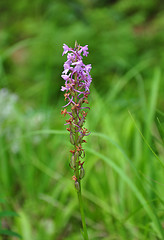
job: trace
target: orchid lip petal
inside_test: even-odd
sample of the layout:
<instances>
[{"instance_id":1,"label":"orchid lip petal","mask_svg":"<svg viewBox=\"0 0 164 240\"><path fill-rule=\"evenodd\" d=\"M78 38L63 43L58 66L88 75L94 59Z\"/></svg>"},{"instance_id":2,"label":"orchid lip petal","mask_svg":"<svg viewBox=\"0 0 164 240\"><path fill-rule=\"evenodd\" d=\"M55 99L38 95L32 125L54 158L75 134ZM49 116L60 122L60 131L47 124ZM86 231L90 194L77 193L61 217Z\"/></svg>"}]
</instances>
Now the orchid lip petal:
<instances>
[{"instance_id":1,"label":"orchid lip petal","mask_svg":"<svg viewBox=\"0 0 164 240\"><path fill-rule=\"evenodd\" d=\"M61 75L61 76L65 81L69 79L69 75Z\"/></svg>"},{"instance_id":2,"label":"orchid lip petal","mask_svg":"<svg viewBox=\"0 0 164 240\"><path fill-rule=\"evenodd\" d=\"M61 91L63 91L67 90L67 88L62 86L61 89Z\"/></svg>"}]
</instances>

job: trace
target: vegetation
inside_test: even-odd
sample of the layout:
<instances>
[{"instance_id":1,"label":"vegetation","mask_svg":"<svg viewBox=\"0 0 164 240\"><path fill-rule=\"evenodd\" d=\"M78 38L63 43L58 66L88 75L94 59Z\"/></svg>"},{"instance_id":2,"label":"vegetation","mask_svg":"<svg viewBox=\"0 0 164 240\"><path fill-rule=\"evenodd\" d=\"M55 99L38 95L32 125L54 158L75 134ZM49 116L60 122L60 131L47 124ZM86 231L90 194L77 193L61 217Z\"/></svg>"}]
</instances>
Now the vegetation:
<instances>
[{"instance_id":1,"label":"vegetation","mask_svg":"<svg viewBox=\"0 0 164 240\"><path fill-rule=\"evenodd\" d=\"M87 117L87 127L92 133L87 140L85 169L86 175L82 183L87 226L90 240L116 240L139 239L148 240L164 239L164 193L163 189L164 175L164 117L163 92L164 88L163 73L164 60L163 47L164 35L163 31L164 5L161 1L138 1L122 0L112 1L50 0L44 1L40 0L32 1L20 0L14 1L9 0L0 2L0 87L0 187L0 199L5 199L4 203L0 203L1 239L14 239L21 234L23 240L63 240L72 240L83 239L78 230L81 226L78 203L71 178L72 174L69 165L69 136L65 130L64 120L60 113L61 108L64 104L63 97L60 89L63 82L60 76L63 69L62 45L65 43L70 46L77 40L82 46L88 44L90 53L87 60L94 67L91 72L93 83L89 100L91 109ZM16 235L7 237L8 233ZM2 233L2 229L7 231Z\"/></svg>"}]
</instances>

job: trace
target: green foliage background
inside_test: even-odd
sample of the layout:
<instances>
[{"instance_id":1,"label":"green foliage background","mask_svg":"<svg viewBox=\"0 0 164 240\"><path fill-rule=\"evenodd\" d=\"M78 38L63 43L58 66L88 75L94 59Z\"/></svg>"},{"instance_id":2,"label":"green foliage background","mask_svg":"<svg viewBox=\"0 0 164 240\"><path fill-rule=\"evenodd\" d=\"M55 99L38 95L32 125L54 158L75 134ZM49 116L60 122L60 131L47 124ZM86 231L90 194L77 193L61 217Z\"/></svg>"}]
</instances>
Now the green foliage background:
<instances>
[{"instance_id":1,"label":"green foliage background","mask_svg":"<svg viewBox=\"0 0 164 240\"><path fill-rule=\"evenodd\" d=\"M23 240L73 240L82 239L80 232L81 224L76 193L71 179L72 173L69 167L70 149L69 137L65 131L64 120L60 114L61 107L64 103L64 98L60 89L63 81L60 77L65 59L62 55L63 42L72 47L76 39L82 45L88 44L90 54L84 61L92 64L92 71L93 83L91 89L90 101L91 110L88 115L86 126L93 133L87 138L86 151L86 175L83 181L83 189L86 217L90 239L97 240L130 239L147 240L164 239L164 194L163 190L164 174L164 101L163 97L164 87L163 75L164 61L163 43L164 39L163 25L164 21L164 2L150 0L146 1L114 0L110 1L86 0L49 0L45 1L41 0L30 1L24 0L8 1L0 1L0 152L0 198L5 199L5 203L1 204L0 212L10 211L18 213L19 217L15 214L0 215L1 220L0 229L10 230L21 235ZM7 237L1 234L2 239L16 239L11 236Z\"/></svg>"}]
</instances>

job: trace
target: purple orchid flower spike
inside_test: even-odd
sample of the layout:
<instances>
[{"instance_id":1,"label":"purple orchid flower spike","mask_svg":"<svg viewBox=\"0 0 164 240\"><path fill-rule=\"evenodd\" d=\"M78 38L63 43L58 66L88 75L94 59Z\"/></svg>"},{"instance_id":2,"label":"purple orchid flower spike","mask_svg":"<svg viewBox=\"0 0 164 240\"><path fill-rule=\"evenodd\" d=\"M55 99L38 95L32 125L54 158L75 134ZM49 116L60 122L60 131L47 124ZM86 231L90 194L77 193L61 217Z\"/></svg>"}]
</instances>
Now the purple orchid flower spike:
<instances>
[{"instance_id":1,"label":"purple orchid flower spike","mask_svg":"<svg viewBox=\"0 0 164 240\"><path fill-rule=\"evenodd\" d=\"M89 90L92 79L90 73L91 68L91 64L85 65L83 62L83 56L87 56L89 54L88 49L88 45L82 47L75 42L75 48L71 48L64 44L62 49L64 49L63 54L67 54L67 59L64 65L64 70L61 76L65 82L64 86L61 87L61 91L65 91L65 95L64 93L66 104L62 107L65 109L60 112L65 116L68 114L69 118L70 119L66 120L67 130L70 134L70 141L74 148L70 151L72 155L70 163L70 167L74 170L74 174L72 178L74 181L76 190L77 190L80 207L82 222L84 233L84 239L88 240L88 236L86 226L83 209L82 203L81 192L81 185L80 183L85 174L84 168L83 167L84 161L82 161L85 156L85 152L82 146L83 143L86 143L85 137L91 133L83 126L87 115L87 111L91 109L85 105L89 104L88 103L88 97L91 91ZM71 110L67 111L67 109L68 108Z\"/></svg>"},{"instance_id":2,"label":"purple orchid flower spike","mask_svg":"<svg viewBox=\"0 0 164 240\"><path fill-rule=\"evenodd\" d=\"M77 158L75 160L76 164L70 162L70 166L74 169L74 175L73 179L76 179L75 182L80 180L79 177L79 171L82 167L80 159L83 153L84 156L84 150L82 147L82 143L85 143L84 137L90 134L87 129L83 127L87 113L83 110L90 110L90 108L82 105L88 104L87 98L90 93L89 88L92 81L90 74L91 64L85 65L83 62L83 56L87 56L89 52L88 51L88 45L84 46L81 46L75 43L75 48L71 48L64 44L62 49L64 49L63 54L67 54L67 59L64 65L64 70L61 76L65 82L65 85L61 87L61 91L66 91L65 95L64 93L66 104L62 107L66 108L60 112L65 115L68 114L70 118L66 121L66 125L68 125L67 129L70 133L70 140L74 147L71 151L72 155L72 160L76 154ZM71 111L67 112L66 107L70 107ZM76 183L75 187L78 184Z\"/></svg>"}]
</instances>

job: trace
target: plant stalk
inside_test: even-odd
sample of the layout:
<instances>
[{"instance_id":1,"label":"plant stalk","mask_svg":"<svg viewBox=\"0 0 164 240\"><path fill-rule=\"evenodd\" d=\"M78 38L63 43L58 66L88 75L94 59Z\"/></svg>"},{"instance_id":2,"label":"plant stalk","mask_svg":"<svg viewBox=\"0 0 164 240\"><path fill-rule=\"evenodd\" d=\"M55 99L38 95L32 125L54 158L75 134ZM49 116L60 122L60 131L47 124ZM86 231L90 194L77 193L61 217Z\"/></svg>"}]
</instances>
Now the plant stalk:
<instances>
[{"instance_id":1,"label":"plant stalk","mask_svg":"<svg viewBox=\"0 0 164 240\"><path fill-rule=\"evenodd\" d=\"M77 191L78 198L79 202L79 206L81 215L81 218L83 230L83 236L84 240L89 240L88 236L86 223L85 218L83 203L81 191L81 185L79 175L79 160L78 156L76 162L75 173L76 177L79 184L79 189ZM79 129L76 126L75 128L75 152L76 150L77 142L79 135L77 130ZM76 125L78 124L77 109L76 111L76 115L75 119ZM75 94L75 103L79 102L78 101L77 96L77 91ZM77 84L77 74L75 74L75 84ZM74 87L77 88L77 86Z\"/></svg>"},{"instance_id":2,"label":"plant stalk","mask_svg":"<svg viewBox=\"0 0 164 240\"><path fill-rule=\"evenodd\" d=\"M86 223L85 220L85 216L84 211L82 197L81 190L81 186L80 184L80 188L78 192L77 191L78 197L80 210L82 223L83 229L83 234L84 240L89 240L88 236Z\"/></svg>"}]
</instances>

